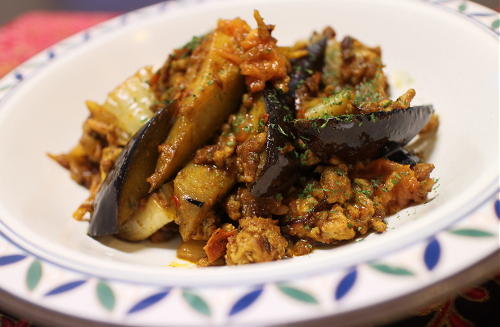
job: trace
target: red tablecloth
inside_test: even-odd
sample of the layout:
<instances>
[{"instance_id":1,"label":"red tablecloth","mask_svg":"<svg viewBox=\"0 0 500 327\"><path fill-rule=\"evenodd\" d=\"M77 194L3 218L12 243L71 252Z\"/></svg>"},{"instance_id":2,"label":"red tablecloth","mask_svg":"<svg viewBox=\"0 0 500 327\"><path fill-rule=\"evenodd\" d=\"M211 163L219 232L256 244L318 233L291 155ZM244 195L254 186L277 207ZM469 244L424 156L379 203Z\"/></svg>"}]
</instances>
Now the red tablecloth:
<instances>
[{"instance_id":1,"label":"red tablecloth","mask_svg":"<svg viewBox=\"0 0 500 327\"><path fill-rule=\"evenodd\" d=\"M75 33L112 17L116 15L116 13L47 12L41 11L36 11L25 14L11 22L0 28L0 77L5 74L13 68L40 51L61 40Z\"/></svg>"},{"instance_id":2,"label":"red tablecloth","mask_svg":"<svg viewBox=\"0 0 500 327\"><path fill-rule=\"evenodd\" d=\"M116 15L116 13L45 12L41 11L24 14L10 23L0 28L0 77L38 52L70 35ZM456 327L475 326L500 326L500 274L483 285L465 290L456 297L445 302L422 310L417 314L412 315L405 319L390 325L396 327L427 326L431 327L451 326ZM0 327L27 327L31 324L25 320L10 317L0 312Z\"/></svg>"}]
</instances>

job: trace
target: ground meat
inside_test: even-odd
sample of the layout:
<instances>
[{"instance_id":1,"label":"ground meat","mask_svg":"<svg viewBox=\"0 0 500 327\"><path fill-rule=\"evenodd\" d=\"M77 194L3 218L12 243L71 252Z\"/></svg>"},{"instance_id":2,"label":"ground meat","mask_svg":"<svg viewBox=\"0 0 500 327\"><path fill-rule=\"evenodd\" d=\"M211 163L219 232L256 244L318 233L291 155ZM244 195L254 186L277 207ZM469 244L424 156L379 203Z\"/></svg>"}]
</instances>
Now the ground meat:
<instances>
[{"instance_id":1,"label":"ground meat","mask_svg":"<svg viewBox=\"0 0 500 327\"><path fill-rule=\"evenodd\" d=\"M303 166L313 166L318 164L321 162L320 158L316 155L311 150L307 149L300 155L300 164Z\"/></svg>"},{"instance_id":2,"label":"ground meat","mask_svg":"<svg viewBox=\"0 0 500 327\"><path fill-rule=\"evenodd\" d=\"M324 211L314 212L308 222L300 221L291 223L285 227L285 231L289 234L297 237L310 239L321 243L330 244L336 241L347 240L354 238L356 234L354 227L349 220L344 214L342 207L335 205L328 211Z\"/></svg>"},{"instance_id":3,"label":"ground meat","mask_svg":"<svg viewBox=\"0 0 500 327\"><path fill-rule=\"evenodd\" d=\"M295 219L293 220L301 219L305 219L309 213L313 211L319 202L315 197L311 196L307 196L305 197L300 197L292 200L289 204L289 215L290 219Z\"/></svg>"},{"instance_id":4,"label":"ground meat","mask_svg":"<svg viewBox=\"0 0 500 327\"><path fill-rule=\"evenodd\" d=\"M254 182L258 174L259 166L261 163L261 154L263 151L266 140L267 133L263 132L251 136L242 144L238 146L236 151L237 155L236 164L238 172L238 181L248 183Z\"/></svg>"},{"instance_id":5,"label":"ground meat","mask_svg":"<svg viewBox=\"0 0 500 327\"><path fill-rule=\"evenodd\" d=\"M212 234L217 228L217 225L219 221L219 217L212 211L211 210L203 220L202 220L200 225L198 225L196 230L192 232L191 237L192 240L208 240Z\"/></svg>"},{"instance_id":6,"label":"ground meat","mask_svg":"<svg viewBox=\"0 0 500 327\"><path fill-rule=\"evenodd\" d=\"M290 242L286 252L289 257L306 255L307 254L311 253L313 249L313 246L310 241L303 239L299 239L298 241L294 242Z\"/></svg>"},{"instance_id":7,"label":"ground meat","mask_svg":"<svg viewBox=\"0 0 500 327\"><path fill-rule=\"evenodd\" d=\"M405 109L409 108L412 101L416 94L415 89L408 89L404 94L397 98L397 100L393 101L389 99L383 99L379 101L371 102L364 102L358 105L357 109L358 109L360 113L368 114L369 113L381 111L388 111Z\"/></svg>"},{"instance_id":8,"label":"ground meat","mask_svg":"<svg viewBox=\"0 0 500 327\"><path fill-rule=\"evenodd\" d=\"M320 212L316 214L317 218L316 226L311 231L312 238L320 241L324 243L330 243L337 240L351 240L356 234L350 221L344 214L342 208L339 206L334 206L329 212Z\"/></svg>"},{"instance_id":9,"label":"ground meat","mask_svg":"<svg viewBox=\"0 0 500 327\"><path fill-rule=\"evenodd\" d=\"M281 259L285 256L285 253L288 243L281 233L276 221L270 219L254 217L255 218L244 218L239 221L240 225L238 233L236 235L229 237L225 258L228 265L233 265L262 262L266 262Z\"/></svg>"},{"instance_id":10,"label":"ground meat","mask_svg":"<svg viewBox=\"0 0 500 327\"><path fill-rule=\"evenodd\" d=\"M345 206L345 212L350 220L350 222L359 234L366 234L369 230L371 226L370 222L375 213L375 209L374 204L371 198L373 195L373 187L369 181L357 178L353 180L353 198L351 199L351 203Z\"/></svg>"},{"instance_id":11,"label":"ground meat","mask_svg":"<svg viewBox=\"0 0 500 327\"><path fill-rule=\"evenodd\" d=\"M284 215L288 213L289 208L282 203L283 197L280 193L275 196L267 198L255 198L247 187L240 187L232 194L228 198L225 205L226 212L231 220L237 220L241 218L258 216L265 217L270 217L273 215Z\"/></svg>"},{"instance_id":12,"label":"ground meat","mask_svg":"<svg viewBox=\"0 0 500 327\"><path fill-rule=\"evenodd\" d=\"M257 199L259 207L262 208L262 212L265 216L272 215L283 215L287 214L289 210L287 206L282 203L283 197L283 196L279 193L272 197L263 198L259 198Z\"/></svg>"},{"instance_id":13,"label":"ground meat","mask_svg":"<svg viewBox=\"0 0 500 327\"><path fill-rule=\"evenodd\" d=\"M234 193L229 196L225 206L228 216L235 221L243 217L251 217L257 215L258 211L258 207L257 202L255 198L246 187L240 187Z\"/></svg>"},{"instance_id":14,"label":"ground meat","mask_svg":"<svg viewBox=\"0 0 500 327\"><path fill-rule=\"evenodd\" d=\"M239 47L232 52L220 53L227 59L239 65L242 74L245 78L247 85L252 94L263 90L267 81L271 81L275 86L283 90L287 89L289 78L287 74L290 68L290 64L285 55L277 46L277 40L271 36L274 26L265 24L258 11L254 10L254 17L258 25L257 29L252 30L246 22L238 18L231 20L219 20L217 29L227 34L231 35L237 40Z\"/></svg>"},{"instance_id":15,"label":"ground meat","mask_svg":"<svg viewBox=\"0 0 500 327\"><path fill-rule=\"evenodd\" d=\"M214 165L219 168L226 168L231 169L234 165L234 160L233 155L235 151L237 143L236 142L235 136L231 131L230 133L231 128L229 124L225 124L222 129L222 132L215 144L206 146L198 150L197 151L194 158L194 163L204 165Z\"/></svg>"},{"instance_id":16,"label":"ground meat","mask_svg":"<svg viewBox=\"0 0 500 327\"><path fill-rule=\"evenodd\" d=\"M73 180L79 184L89 189L93 183L95 179L100 180L99 171L99 167L97 163L91 161L85 153L84 150L80 144L79 144L74 148L67 154L61 154L57 155L53 154L48 154L48 156L54 160L62 166L70 171L70 175Z\"/></svg>"},{"instance_id":17,"label":"ground meat","mask_svg":"<svg viewBox=\"0 0 500 327\"><path fill-rule=\"evenodd\" d=\"M347 35L341 42L341 48L343 60L343 63L341 67L341 71L342 79L345 84L355 85L363 81L366 81L373 78L378 71L383 67L380 59L381 55L380 47L369 48L357 40Z\"/></svg>"},{"instance_id":18,"label":"ground meat","mask_svg":"<svg viewBox=\"0 0 500 327\"><path fill-rule=\"evenodd\" d=\"M244 51L240 65L241 72L246 78L246 82L252 92L258 92L264 89L266 81L272 81L276 87L286 90L289 80L288 71L290 68L290 64L285 55L280 52L278 48L276 39L271 36L274 25L266 25L263 20L258 11L254 11L254 17L258 24L258 28L251 31L240 44Z\"/></svg>"},{"instance_id":19,"label":"ground meat","mask_svg":"<svg viewBox=\"0 0 500 327\"><path fill-rule=\"evenodd\" d=\"M362 178L349 178L348 167L337 159L331 160L332 166L318 167L315 172L321 173L320 183L314 181L307 183L302 192L298 197L289 202L289 212L284 221L283 231L292 236L327 244L353 239L357 236L366 234L371 230L381 232L385 230L386 224L382 219L386 211L382 211L378 217L374 197L375 190L370 180ZM422 166L421 173L424 177L427 172Z\"/></svg>"},{"instance_id":20,"label":"ground meat","mask_svg":"<svg viewBox=\"0 0 500 327\"><path fill-rule=\"evenodd\" d=\"M152 77L150 83L152 90L154 91L159 104L151 108L158 110L164 107L164 104L180 98L186 87L196 75L200 68L204 58L206 57L213 33L200 37L193 37L191 41L184 45L182 48L176 49L169 56L164 64Z\"/></svg>"},{"instance_id":21,"label":"ground meat","mask_svg":"<svg viewBox=\"0 0 500 327\"><path fill-rule=\"evenodd\" d=\"M407 165L402 165L386 159L378 159L366 165L358 164L354 174L371 180L375 187L374 195L375 193L374 201L377 207L377 216L384 216L393 214L413 204L423 203L426 199L427 195L432 189L434 182L429 176L434 167L432 164L422 163L411 167Z\"/></svg>"},{"instance_id":22,"label":"ground meat","mask_svg":"<svg viewBox=\"0 0 500 327\"><path fill-rule=\"evenodd\" d=\"M412 204L421 203L426 199L427 194L432 188L434 181L429 177L434 167L432 164L403 165L384 159L379 159L366 164L358 163L349 174L353 176L349 178L348 167L337 160L332 160L333 165L317 169L321 174L320 182L321 187L314 181L307 184L299 197L289 202L289 212L284 223L283 229L285 233L297 237L327 244L353 239L357 236L366 234L371 231L382 232L386 230L386 224L382 218L401 210ZM333 204L330 208L325 210L325 203Z\"/></svg>"},{"instance_id":23,"label":"ground meat","mask_svg":"<svg viewBox=\"0 0 500 327\"><path fill-rule=\"evenodd\" d=\"M370 221L370 225L373 230L378 233L381 233L386 231L387 227L386 223L381 219L379 218L372 218Z\"/></svg>"},{"instance_id":24,"label":"ground meat","mask_svg":"<svg viewBox=\"0 0 500 327\"><path fill-rule=\"evenodd\" d=\"M342 203L346 201L351 197L352 193L351 184L350 180L348 176L348 168L345 164L340 164L333 167L328 167L322 172L320 181L322 189L325 193L327 203Z\"/></svg>"}]
</instances>

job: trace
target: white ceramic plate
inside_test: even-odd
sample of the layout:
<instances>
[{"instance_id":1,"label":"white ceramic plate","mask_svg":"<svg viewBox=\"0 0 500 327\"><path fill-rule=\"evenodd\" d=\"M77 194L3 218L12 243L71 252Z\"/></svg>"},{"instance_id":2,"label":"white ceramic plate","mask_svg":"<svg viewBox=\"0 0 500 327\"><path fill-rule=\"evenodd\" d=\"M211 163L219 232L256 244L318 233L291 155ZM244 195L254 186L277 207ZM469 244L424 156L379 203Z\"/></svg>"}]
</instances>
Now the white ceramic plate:
<instances>
[{"instance_id":1,"label":"white ceramic plate","mask_svg":"<svg viewBox=\"0 0 500 327\"><path fill-rule=\"evenodd\" d=\"M482 262L483 274L498 250L498 223L499 201L495 202L498 185L498 37L500 21L495 13L474 3L461 1L342 0L332 1L311 0L188 1L164 3L127 14L76 35L39 54L0 81L0 286L3 291L0 302L13 310L53 325L83 324L84 319L115 324L148 326L275 324L325 318L337 323L367 322L395 314L449 290L450 284L433 294L428 288ZM111 239L101 243L86 236L86 223L71 220L72 211L86 195L86 191L71 181L66 171L47 158L45 152L65 152L77 141L86 112L83 103L86 99L102 100L113 87L140 67L149 64L160 65L171 50L214 26L216 19L240 16L253 23L251 13L257 7L268 23L277 24L275 35L283 45L308 36L313 31L332 24L340 36L350 34L370 45L381 45L395 95L404 87L414 87L418 94L414 104L433 103L441 119L439 134L429 161L437 165L433 176L439 178L439 186L429 203L408 209L389 219L389 231L342 247L284 261L246 266L199 269L168 266L175 261L175 242L159 246L146 243L130 244ZM462 282L481 275L475 271L464 275Z\"/></svg>"}]
</instances>

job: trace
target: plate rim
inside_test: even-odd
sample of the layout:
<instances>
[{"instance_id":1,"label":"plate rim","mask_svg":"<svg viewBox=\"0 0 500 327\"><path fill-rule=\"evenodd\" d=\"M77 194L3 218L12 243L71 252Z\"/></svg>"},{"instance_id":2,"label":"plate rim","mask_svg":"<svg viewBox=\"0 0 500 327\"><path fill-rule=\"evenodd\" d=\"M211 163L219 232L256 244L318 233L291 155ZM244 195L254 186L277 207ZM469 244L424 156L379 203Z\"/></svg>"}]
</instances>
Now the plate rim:
<instances>
[{"instance_id":1,"label":"plate rim","mask_svg":"<svg viewBox=\"0 0 500 327\"><path fill-rule=\"evenodd\" d=\"M326 326L322 323L336 324L335 326L348 326L369 322L374 324L385 323L404 317L405 313L419 308L428 303L444 299L456 293L457 289L467 285L477 284L484 281L498 270L498 262L500 258L500 248L486 257L479 260L475 264L435 282L425 288L365 307L359 310L354 310L309 320L303 320L269 325L273 326L300 327L306 321L310 327L319 326ZM4 290L0 289L0 307L9 313L17 316L21 315L33 322L52 327L67 327L69 322L72 327L122 327L123 325L96 320L86 319L47 308L19 297ZM144 327L139 325L127 325L127 327ZM380 312L384 312L382 319ZM430 292L435 295L429 296Z\"/></svg>"}]
</instances>

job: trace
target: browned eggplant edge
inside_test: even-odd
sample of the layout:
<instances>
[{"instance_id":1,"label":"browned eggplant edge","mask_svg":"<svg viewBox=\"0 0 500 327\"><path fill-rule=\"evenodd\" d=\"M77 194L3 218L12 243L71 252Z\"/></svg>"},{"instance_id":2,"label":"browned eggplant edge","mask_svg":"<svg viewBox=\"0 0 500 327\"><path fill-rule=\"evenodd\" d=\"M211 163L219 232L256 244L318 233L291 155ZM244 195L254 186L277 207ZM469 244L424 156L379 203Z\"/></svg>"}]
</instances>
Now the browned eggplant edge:
<instances>
[{"instance_id":1,"label":"browned eggplant edge","mask_svg":"<svg viewBox=\"0 0 500 327\"><path fill-rule=\"evenodd\" d=\"M327 38L325 37L307 47L308 55L292 61L292 70L288 87L288 92L284 93L269 86L263 91L267 114L269 115L268 128L268 133L265 146L266 159L262 170L255 182L251 187L251 193L257 197L266 197L282 191L288 188L294 181L294 172L298 164L297 156L293 156L293 152L283 152L283 149L289 144L293 144L295 139L294 130L292 123L295 118L295 105L296 91L304 82L309 77L315 72L321 70L323 65Z\"/></svg>"},{"instance_id":2,"label":"browned eggplant edge","mask_svg":"<svg viewBox=\"0 0 500 327\"><path fill-rule=\"evenodd\" d=\"M333 117L307 120L303 119L294 121L295 132L308 146L314 153L324 160L332 156L336 156L348 162L353 162L359 160L369 160L384 156L405 145L414 138L427 123L434 112L433 105L422 105L399 110L374 112L369 114L362 114L344 115ZM404 160L403 156L399 160Z\"/></svg>"},{"instance_id":3,"label":"browned eggplant edge","mask_svg":"<svg viewBox=\"0 0 500 327\"><path fill-rule=\"evenodd\" d=\"M155 114L129 141L120 154L111 170L102 184L93 203L94 208L88 229L88 235L92 237L111 235L118 233L120 224L120 207L125 201L129 207L136 206L140 200L148 193L149 185L146 179L155 169L158 152L158 146L168 134L175 121L177 110L177 103L173 102ZM129 194L124 194L127 190Z\"/></svg>"},{"instance_id":4,"label":"browned eggplant edge","mask_svg":"<svg viewBox=\"0 0 500 327\"><path fill-rule=\"evenodd\" d=\"M283 151L294 140L293 129L291 123L294 119L293 110L293 99L286 94L273 88L266 88L263 93L267 114L269 115L268 126L268 130L265 147L265 162L260 174L251 188L251 193L257 197L263 197L278 193L285 188L293 181L290 176L297 164L297 160L291 154Z\"/></svg>"}]
</instances>

